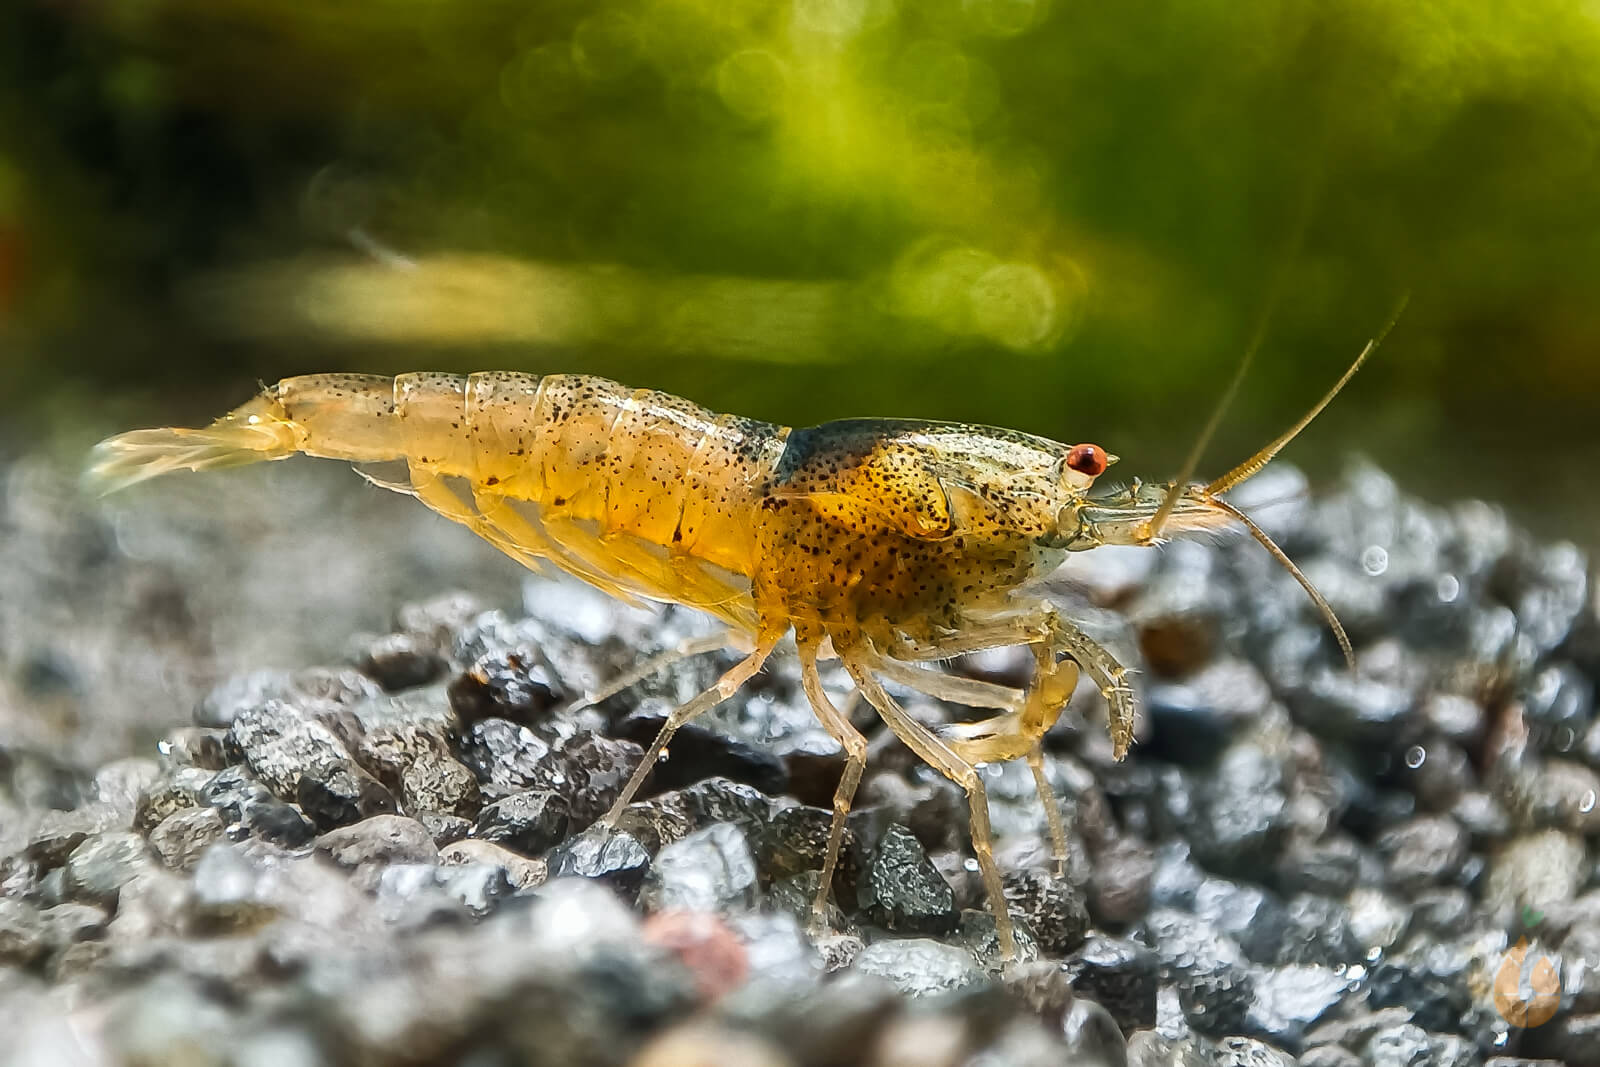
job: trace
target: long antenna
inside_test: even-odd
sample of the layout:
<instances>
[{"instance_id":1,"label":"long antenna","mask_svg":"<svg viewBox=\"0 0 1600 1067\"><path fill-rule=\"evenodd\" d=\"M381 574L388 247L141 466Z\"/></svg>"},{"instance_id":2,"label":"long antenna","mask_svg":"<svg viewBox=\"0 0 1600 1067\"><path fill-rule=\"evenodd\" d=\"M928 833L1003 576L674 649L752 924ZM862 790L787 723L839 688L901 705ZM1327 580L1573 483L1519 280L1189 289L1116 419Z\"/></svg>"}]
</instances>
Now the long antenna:
<instances>
[{"instance_id":1,"label":"long antenna","mask_svg":"<svg viewBox=\"0 0 1600 1067\"><path fill-rule=\"evenodd\" d=\"M1326 408L1350 380L1392 329L1408 303L1410 294L1406 293L1402 297L1382 330L1375 338L1369 341L1357 358L1322 399L1292 426L1277 438L1230 471L1204 487L1202 494L1212 498L1249 479L1261 470Z\"/></svg>"}]
</instances>

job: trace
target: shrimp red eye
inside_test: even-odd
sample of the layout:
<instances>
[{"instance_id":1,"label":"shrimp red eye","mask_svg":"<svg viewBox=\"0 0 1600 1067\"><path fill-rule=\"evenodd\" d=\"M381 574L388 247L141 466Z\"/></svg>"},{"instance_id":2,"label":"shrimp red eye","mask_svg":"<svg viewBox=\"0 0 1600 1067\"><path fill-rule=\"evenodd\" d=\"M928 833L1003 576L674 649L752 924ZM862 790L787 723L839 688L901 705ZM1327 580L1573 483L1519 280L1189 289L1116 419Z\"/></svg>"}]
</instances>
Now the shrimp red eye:
<instances>
[{"instance_id":1,"label":"shrimp red eye","mask_svg":"<svg viewBox=\"0 0 1600 1067\"><path fill-rule=\"evenodd\" d=\"M1107 453L1097 445L1084 443L1074 446L1067 454L1065 462L1070 469L1090 477L1097 477L1105 471L1109 463Z\"/></svg>"}]
</instances>

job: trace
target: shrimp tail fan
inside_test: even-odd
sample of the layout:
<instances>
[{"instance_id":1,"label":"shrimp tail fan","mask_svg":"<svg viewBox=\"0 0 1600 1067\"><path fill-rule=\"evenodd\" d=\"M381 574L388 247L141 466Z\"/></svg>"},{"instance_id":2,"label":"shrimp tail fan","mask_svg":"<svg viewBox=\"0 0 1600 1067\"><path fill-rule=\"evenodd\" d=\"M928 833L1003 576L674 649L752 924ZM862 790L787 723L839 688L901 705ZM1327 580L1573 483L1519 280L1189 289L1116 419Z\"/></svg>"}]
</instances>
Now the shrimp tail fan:
<instances>
[{"instance_id":1,"label":"shrimp tail fan","mask_svg":"<svg viewBox=\"0 0 1600 1067\"><path fill-rule=\"evenodd\" d=\"M264 422L256 424L230 417L203 429L166 428L129 431L107 439L93 449L83 478L86 486L103 496L170 472L218 470L284 458L296 452L285 423Z\"/></svg>"}]
</instances>

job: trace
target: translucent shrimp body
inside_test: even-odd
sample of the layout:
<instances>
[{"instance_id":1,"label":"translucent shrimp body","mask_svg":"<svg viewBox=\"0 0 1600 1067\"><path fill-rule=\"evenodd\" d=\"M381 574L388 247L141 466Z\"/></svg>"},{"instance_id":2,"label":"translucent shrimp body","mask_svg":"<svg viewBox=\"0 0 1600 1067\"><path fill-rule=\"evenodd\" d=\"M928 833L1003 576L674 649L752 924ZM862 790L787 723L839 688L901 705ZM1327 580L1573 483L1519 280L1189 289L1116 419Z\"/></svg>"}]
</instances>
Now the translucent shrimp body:
<instances>
[{"instance_id":1,"label":"translucent shrimp body","mask_svg":"<svg viewBox=\"0 0 1600 1067\"><path fill-rule=\"evenodd\" d=\"M532 568L554 565L626 600L651 599L699 607L723 620L747 655L707 690L673 711L605 822L617 824L677 728L735 693L793 631L805 690L818 718L846 753L814 914L821 925L847 814L865 765L867 742L825 693L816 664L836 655L863 695L903 743L968 793L972 843L1007 958L1015 952L1013 934L994 857L980 764L1026 757L1041 794L1059 870L1066 852L1065 833L1045 776L1041 743L1085 670L1107 698L1114 751L1120 759L1132 741L1134 705L1123 666L1028 586L1073 551L1104 543L1156 544L1168 515L1178 530L1243 516L1209 494L1184 490L1178 504L1134 496L1097 510L1086 494L1114 458L1092 444L1068 445L1000 428L906 420L846 420L798 430L713 412L671 395L578 375L420 373L397 376L319 375L285 379L205 429L141 429L99 444L88 475L110 491L174 470L217 469L302 454L347 461L377 484L415 497ZM967 652L1018 644L1031 648L1036 666L1026 690L957 678L917 665ZM882 678L955 702L998 710L989 720L934 731L910 715L883 687Z\"/></svg>"}]
</instances>

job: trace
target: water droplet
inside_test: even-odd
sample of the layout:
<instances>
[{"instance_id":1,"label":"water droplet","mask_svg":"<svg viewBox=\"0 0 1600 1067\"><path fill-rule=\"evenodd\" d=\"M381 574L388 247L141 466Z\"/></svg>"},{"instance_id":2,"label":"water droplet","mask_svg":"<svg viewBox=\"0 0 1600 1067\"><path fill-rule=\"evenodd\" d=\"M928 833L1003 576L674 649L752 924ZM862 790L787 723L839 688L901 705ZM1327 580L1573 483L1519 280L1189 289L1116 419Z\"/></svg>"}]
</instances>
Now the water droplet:
<instances>
[{"instance_id":1,"label":"water droplet","mask_svg":"<svg viewBox=\"0 0 1600 1067\"><path fill-rule=\"evenodd\" d=\"M173 750L173 746L171 742L163 739L157 743L158 751L163 755L170 755Z\"/></svg>"},{"instance_id":2,"label":"water droplet","mask_svg":"<svg viewBox=\"0 0 1600 1067\"><path fill-rule=\"evenodd\" d=\"M1369 962L1375 963L1382 957L1382 948L1373 947L1367 954L1366 957Z\"/></svg>"},{"instance_id":3,"label":"water droplet","mask_svg":"<svg viewBox=\"0 0 1600 1067\"><path fill-rule=\"evenodd\" d=\"M1366 976L1366 968L1358 964L1350 966L1346 972L1346 976L1353 981L1359 982Z\"/></svg>"},{"instance_id":4,"label":"water droplet","mask_svg":"<svg viewBox=\"0 0 1600 1067\"><path fill-rule=\"evenodd\" d=\"M1426 759L1427 754L1425 749L1419 745L1414 745L1409 748L1405 754L1405 761L1407 766L1412 769L1416 769L1423 765Z\"/></svg>"},{"instance_id":5,"label":"water droplet","mask_svg":"<svg viewBox=\"0 0 1600 1067\"><path fill-rule=\"evenodd\" d=\"M980 865L976 858L968 857L963 862L963 868L970 873L975 873L979 871Z\"/></svg>"},{"instance_id":6,"label":"water droplet","mask_svg":"<svg viewBox=\"0 0 1600 1067\"><path fill-rule=\"evenodd\" d=\"M1597 798L1595 790L1586 790L1580 799L1579 804L1579 809L1581 813L1587 814L1594 810Z\"/></svg>"},{"instance_id":7,"label":"water droplet","mask_svg":"<svg viewBox=\"0 0 1600 1067\"><path fill-rule=\"evenodd\" d=\"M1460 582L1453 574L1444 574L1439 577L1436 587L1437 596L1440 601L1446 603L1451 603L1456 600L1460 592Z\"/></svg>"},{"instance_id":8,"label":"water droplet","mask_svg":"<svg viewBox=\"0 0 1600 1067\"><path fill-rule=\"evenodd\" d=\"M1361 564L1366 573L1372 576L1382 575L1387 569L1389 560L1387 552L1383 547L1376 545L1370 545L1362 552Z\"/></svg>"}]
</instances>

